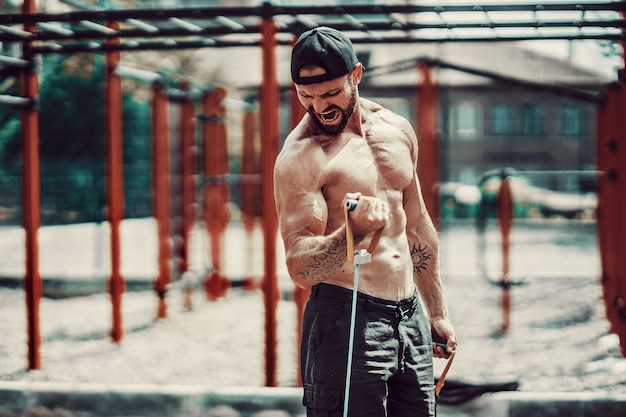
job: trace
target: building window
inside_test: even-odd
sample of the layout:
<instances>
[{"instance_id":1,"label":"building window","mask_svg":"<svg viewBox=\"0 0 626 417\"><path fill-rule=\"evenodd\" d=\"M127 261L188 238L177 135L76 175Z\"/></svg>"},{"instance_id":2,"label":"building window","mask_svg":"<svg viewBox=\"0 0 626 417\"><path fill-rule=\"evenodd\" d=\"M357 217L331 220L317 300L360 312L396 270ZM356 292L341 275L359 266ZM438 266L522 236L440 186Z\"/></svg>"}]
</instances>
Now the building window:
<instances>
[{"instance_id":1,"label":"building window","mask_svg":"<svg viewBox=\"0 0 626 417\"><path fill-rule=\"evenodd\" d=\"M533 136L542 134L543 128L543 119L542 110L540 106L536 105L525 105L523 108L523 134Z\"/></svg>"},{"instance_id":2,"label":"building window","mask_svg":"<svg viewBox=\"0 0 626 417\"><path fill-rule=\"evenodd\" d=\"M560 109L559 128L560 134L566 136L576 136L581 134L581 118L582 112L580 107L573 105L566 105Z\"/></svg>"},{"instance_id":3,"label":"building window","mask_svg":"<svg viewBox=\"0 0 626 417\"><path fill-rule=\"evenodd\" d=\"M479 109L477 104L470 102L464 102L454 106L452 121L453 125L451 130L459 137L463 139L468 139L475 138L478 134L478 124L479 116L478 118Z\"/></svg>"},{"instance_id":4,"label":"building window","mask_svg":"<svg viewBox=\"0 0 626 417\"><path fill-rule=\"evenodd\" d=\"M496 105L492 108L492 119L493 135L508 135L512 133L512 126L511 109L509 105L500 104Z\"/></svg>"}]
</instances>

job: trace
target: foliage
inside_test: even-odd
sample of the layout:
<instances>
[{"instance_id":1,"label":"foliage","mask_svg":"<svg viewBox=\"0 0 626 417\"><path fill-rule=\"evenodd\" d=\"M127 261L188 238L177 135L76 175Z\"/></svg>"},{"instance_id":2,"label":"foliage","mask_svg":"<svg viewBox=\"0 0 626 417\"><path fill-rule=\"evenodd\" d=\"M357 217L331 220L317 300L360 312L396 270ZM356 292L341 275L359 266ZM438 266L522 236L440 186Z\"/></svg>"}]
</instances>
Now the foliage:
<instances>
[{"instance_id":1,"label":"foliage","mask_svg":"<svg viewBox=\"0 0 626 417\"><path fill-rule=\"evenodd\" d=\"M105 195L105 148L104 139L105 135L103 93L103 66L99 56L79 54L70 57L48 56L43 57L40 77L39 114L41 203L43 223L60 223L84 221L100 221L104 219ZM126 93L123 97L125 170L131 179L125 184L127 195L132 195L128 211L140 215L145 215L150 212L150 168L149 109L145 103L137 103ZM19 196L15 195L21 180L21 159L19 111L14 111L0 117L0 206L19 204Z\"/></svg>"}]
</instances>

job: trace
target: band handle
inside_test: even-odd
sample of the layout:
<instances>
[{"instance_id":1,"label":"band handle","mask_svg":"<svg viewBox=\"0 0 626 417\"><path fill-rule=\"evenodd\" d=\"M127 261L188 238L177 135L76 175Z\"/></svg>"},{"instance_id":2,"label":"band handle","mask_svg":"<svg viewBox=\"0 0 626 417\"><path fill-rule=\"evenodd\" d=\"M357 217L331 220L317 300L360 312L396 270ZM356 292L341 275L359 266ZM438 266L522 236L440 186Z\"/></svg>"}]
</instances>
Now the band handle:
<instances>
[{"instance_id":1,"label":"band handle","mask_svg":"<svg viewBox=\"0 0 626 417\"><path fill-rule=\"evenodd\" d=\"M441 390L442 390L446 376L452 364L456 351L457 350L453 350L450 354L448 361L435 387L435 392L436 396L439 396Z\"/></svg>"},{"instance_id":2,"label":"band handle","mask_svg":"<svg viewBox=\"0 0 626 417\"><path fill-rule=\"evenodd\" d=\"M355 251L354 246L354 238L351 227L348 213L356 208L358 201L356 200L347 200L344 206L344 213L346 228L347 255L347 259L350 263L354 263L354 255ZM383 227L375 231L373 235L367 250L372 256L378 244L383 231Z\"/></svg>"}]
</instances>

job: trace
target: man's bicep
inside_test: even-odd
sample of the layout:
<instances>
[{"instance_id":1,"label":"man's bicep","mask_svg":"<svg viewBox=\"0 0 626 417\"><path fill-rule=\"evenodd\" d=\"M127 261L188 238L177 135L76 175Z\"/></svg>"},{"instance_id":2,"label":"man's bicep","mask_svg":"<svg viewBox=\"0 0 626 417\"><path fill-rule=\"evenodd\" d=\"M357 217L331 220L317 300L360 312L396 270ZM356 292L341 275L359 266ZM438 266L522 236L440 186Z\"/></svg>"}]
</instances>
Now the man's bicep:
<instances>
[{"instance_id":1,"label":"man's bicep","mask_svg":"<svg viewBox=\"0 0 626 417\"><path fill-rule=\"evenodd\" d=\"M281 233L286 245L289 245L300 238L312 236L320 236L324 234L327 220L327 209L326 204L321 193L312 191L296 193L292 190L279 193L278 211Z\"/></svg>"},{"instance_id":2,"label":"man's bicep","mask_svg":"<svg viewBox=\"0 0 626 417\"><path fill-rule=\"evenodd\" d=\"M424 200L422 195L418 177L416 173L410 184L403 191L403 202L404 208L407 218L407 228L409 229L413 228L422 221L422 217L427 214Z\"/></svg>"},{"instance_id":3,"label":"man's bicep","mask_svg":"<svg viewBox=\"0 0 626 417\"><path fill-rule=\"evenodd\" d=\"M421 190L418 177L415 175L414 179L409 187L404 190L403 198L404 207L407 219L407 234L410 245L417 244L421 242L428 242L432 240L433 232L436 232L434 225L426 207Z\"/></svg>"}]
</instances>

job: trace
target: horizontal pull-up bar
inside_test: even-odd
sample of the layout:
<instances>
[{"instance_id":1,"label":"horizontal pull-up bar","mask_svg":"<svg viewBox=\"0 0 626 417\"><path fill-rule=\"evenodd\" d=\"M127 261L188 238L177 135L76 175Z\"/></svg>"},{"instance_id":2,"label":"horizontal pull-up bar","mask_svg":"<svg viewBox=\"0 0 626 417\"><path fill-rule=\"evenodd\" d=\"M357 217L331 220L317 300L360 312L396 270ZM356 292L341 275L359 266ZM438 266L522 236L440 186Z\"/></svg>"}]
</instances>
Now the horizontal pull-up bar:
<instances>
[{"instance_id":1,"label":"horizontal pull-up bar","mask_svg":"<svg viewBox=\"0 0 626 417\"><path fill-rule=\"evenodd\" d=\"M34 36L34 35L29 32L16 28L9 26L4 25L0 25L0 33L4 33L10 35L11 35L17 39L15 40L23 40L28 39Z\"/></svg>"},{"instance_id":2,"label":"horizontal pull-up bar","mask_svg":"<svg viewBox=\"0 0 626 417\"><path fill-rule=\"evenodd\" d=\"M27 107L31 106L34 101L31 99L26 97L16 96L10 95L0 94L0 104L5 104L18 107Z\"/></svg>"},{"instance_id":3,"label":"horizontal pull-up bar","mask_svg":"<svg viewBox=\"0 0 626 417\"><path fill-rule=\"evenodd\" d=\"M463 40L468 41L493 40L570 39L624 39L625 20L619 15L626 10L626 2L586 2L538 5L534 4L497 4L401 5L284 6L266 2L256 7L206 7L162 9L107 10L98 8L58 14L45 13L0 15L0 41L17 41L29 39L43 41L67 38L68 34L53 27L31 33L9 26L55 22L74 26L72 39L140 38L151 37L189 37L224 36L234 33L259 34L261 19L276 19L278 32L296 35L311 27L325 25L350 33L355 32L361 35L359 42L386 43ZM504 36L494 29L525 29L542 29L538 33ZM127 24L116 30L109 29L104 23L113 21ZM499 12L518 13L515 18L497 19ZM488 33L477 36L470 33L457 34L456 30L481 31ZM434 31L444 32L435 36L426 36L419 31ZM563 12L574 13L575 18L563 18ZM454 40L449 35L449 31L455 31ZM78 7L76 3L69 0L68 4ZM595 29L595 33L589 33L588 29ZM558 29L567 32L554 33Z\"/></svg>"},{"instance_id":4,"label":"horizontal pull-up bar","mask_svg":"<svg viewBox=\"0 0 626 417\"><path fill-rule=\"evenodd\" d=\"M29 63L27 60L22 59L8 56L0 55L0 65L4 66L15 67L24 68L28 67Z\"/></svg>"},{"instance_id":5,"label":"horizontal pull-up bar","mask_svg":"<svg viewBox=\"0 0 626 417\"><path fill-rule=\"evenodd\" d=\"M190 40L176 40L170 39L162 41L129 41L118 44L101 44L96 42L68 44L39 44L30 48L30 52L34 54L67 54L83 52L137 51L144 50L174 50L208 48L261 47L261 41L255 37L247 40L228 40L216 38L203 38ZM365 39L359 38L352 39L353 44L404 44L427 43L476 42L503 42L537 40L614 40L618 41L623 39L623 35L583 35L575 36L563 35L543 36L539 38L531 36L523 36L491 38L483 36L456 38L439 37L435 38L420 38L401 36L369 38ZM283 46L290 46L290 41L286 39L277 39L277 44Z\"/></svg>"},{"instance_id":6,"label":"horizontal pull-up bar","mask_svg":"<svg viewBox=\"0 0 626 417\"><path fill-rule=\"evenodd\" d=\"M289 6L274 4L265 1L261 6L243 7L191 7L160 9L143 9L113 10L100 9L94 10L84 10L66 13L7 14L0 17L0 24L14 24L35 23L41 21L76 22L83 20L111 21L123 21L130 18L163 21L173 17L184 19L198 19L215 18L219 16L232 17L256 16L263 18L270 18L281 15L368 15L408 14L461 12L465 13L512 12L612 11L621 12L626 11L626 3L619 1L598 2L592 1L582 1L578 2L536 4L530 3L447 4L443 5L436 4L394 5L351 5L331 6L323 5L301 6Z\"/></svg>"},{"instance_id":7,"label":"horizontal pull-up bar","mask_svg":"<svg viewBox=\"0 0 626 417\"><path fill-rule=\"evenodd\" d=\"M165 78L160 74L155 72L124 66L118 65L115 71L117 73L122 77L134 79L140 81L149 83L166 82Z\"/></svg>"},{"instance_id":8,"label":"horizontal pull-up bar","mask_svg":"<svg viewBox=\"0 0 626 417\"><path fill-rule=\"evenodd\" d=\"M556 94L580 100L598 104L602 102L603 98L603 94L594 93L566 86L538 83L527 80L507 76L493 72L450 63L439 59L427 57L417 57L415 58L401 61L380 67L371 68L363 74L365 78L370 78L379 75L402 71L414 68L418 62L423 62L434 67L444 68L479 76L510 84L519 85L524 87Z\"/></svg>"}]
</instances>

